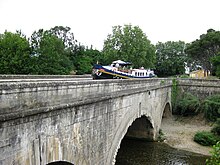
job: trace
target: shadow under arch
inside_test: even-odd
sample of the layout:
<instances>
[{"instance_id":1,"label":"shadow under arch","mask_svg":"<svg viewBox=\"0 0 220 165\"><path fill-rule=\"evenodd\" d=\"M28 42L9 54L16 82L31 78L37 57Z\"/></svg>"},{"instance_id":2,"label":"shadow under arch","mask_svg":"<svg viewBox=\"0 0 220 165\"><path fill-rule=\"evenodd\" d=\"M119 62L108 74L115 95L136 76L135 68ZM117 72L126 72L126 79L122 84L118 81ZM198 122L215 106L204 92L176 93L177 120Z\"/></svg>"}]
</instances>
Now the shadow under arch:
<instances>
[{"instance_id":1,"label":"shadow under arch","mask_svg":"<svg viewBox=\"0 0 220 165\"><path fill-rule=\"evenodd\" d=\"M151 122L150 122L149 118L143 115L144 116L140 116L142 117L136 119L128 129L126 134L125 134L124 138L130 138L143 140L152 141L154 140L154 129Z\"/></svg>"},{"instance_id":2,"label":"shadow under arch","mask_svg":"<svg viewBox=\"0 0 220 165\"><path fill-rule=\"evenodd\" d=\"M45 165L73 165L75 164L65 161L54 161L56 162L51 162Z\"/></svg>"},{"instance_id":3,"label":"shadow under arch","mask_svg":"<svg viewBox=\"0 0 220 165\"><path fill-rule=\"evenodd\" d=\"M119 126L116 130L117 130L114 137L112 141L112 144L109 150L109 153L106 160L106 164L114 164L117 156L118 150L119 150L123 139L128 138L139 139L152 141L154 138L154 125L153 125L151 116L142 115L141 117L137 118L133 117L135 116L135 112L133 115L128 113L126 117L125 115L125 120L121 121L121 125L120 123Z\"/></svg>"},{"instance_id":4,"label":"shadow under arch","mask_svg":"<svg viewBox=\"0 0 220 165\"><path fill-rule=\"evenodd\" d=\"M172 116L172 111L171 104L170 103L166 103L166 104L163 111L162 119L165 118L171 118Z\"/></svg>"}]
</instances>

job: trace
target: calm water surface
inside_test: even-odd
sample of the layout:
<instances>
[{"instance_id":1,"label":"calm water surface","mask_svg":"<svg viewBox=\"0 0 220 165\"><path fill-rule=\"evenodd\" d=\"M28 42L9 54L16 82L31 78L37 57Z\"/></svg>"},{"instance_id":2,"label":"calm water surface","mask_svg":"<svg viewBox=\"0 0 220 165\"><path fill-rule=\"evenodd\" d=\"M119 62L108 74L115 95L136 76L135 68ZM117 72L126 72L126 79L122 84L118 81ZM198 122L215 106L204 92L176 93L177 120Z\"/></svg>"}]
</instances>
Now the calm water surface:
<instances>
[{"instance_id":1,"label":"calm water surface","mask_svg":"<svg viewBox=\"0 0 220 165\"><path fill-rule=\"evenodd\" d=\"M117 155L116 160L116 165L205 165L205 160L209 157L181 150L178 150L170 147L166 144L165 143L153 142L140 141L128 139L123 139L122 143Z\"/></svg>"}]
</instances>

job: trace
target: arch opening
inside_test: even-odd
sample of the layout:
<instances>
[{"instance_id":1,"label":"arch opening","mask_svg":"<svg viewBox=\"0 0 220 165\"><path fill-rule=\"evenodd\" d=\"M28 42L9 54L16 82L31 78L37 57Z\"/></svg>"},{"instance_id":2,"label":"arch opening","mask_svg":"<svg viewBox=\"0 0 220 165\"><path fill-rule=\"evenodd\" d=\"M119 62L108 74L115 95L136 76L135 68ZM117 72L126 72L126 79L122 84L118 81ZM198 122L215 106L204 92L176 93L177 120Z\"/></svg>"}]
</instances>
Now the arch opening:
<instances>
[{"instance_id":1,"label":"arch opening","mask_svg":"<svg viewBox=\"0 0 220 165\"><path fill-rule=\"evenodd\" d=\"M172 115L171 107L169 103L168 102L165 106L162 117L162 119L165 118L170 118Z\"/></svg>"},{"instance_id":2,"label":"arch opening","mask_svg":"<svg viewBox=\"0 0 220 165\"><path fill-rule=\"evenodd\" d=\"M141 117L136 119L128 129L127 132L124 137L125 138L139 139L142 140L153 141L154 137L154 130L152 125L149 119L145 116L141 116Z\"/></svg>"},{"instance_id":3,"label":"arch opening","mask_svg":"<svg viewBox=\"0 0 220 165\"><path fill-rule=\"evenodd\" d=\"M123 149L125 145L130 145L130 143L135 144L137 143L135 141L143 140L146 141L154 141L154 129L152 124L150 121L149 117L147 117L143 115L139 118L135 119L132 124L132 125L129 126L126 133L121 141L120 146L116 153L118 153L115 155L116 165L119 160L119 162L121 161L120 159L121 155L123 158Z\"/></svg>"},{"instance_id":4,"label":"arch opening","mask_svg":"<svg viewBox=\"0 0 220 165\"><path fill-rule=\"evenodd\" d=\"M54 161L56 162L51 162L46 165L73 165L75 164L65 161Z\"/></svg>"}]
</instances>

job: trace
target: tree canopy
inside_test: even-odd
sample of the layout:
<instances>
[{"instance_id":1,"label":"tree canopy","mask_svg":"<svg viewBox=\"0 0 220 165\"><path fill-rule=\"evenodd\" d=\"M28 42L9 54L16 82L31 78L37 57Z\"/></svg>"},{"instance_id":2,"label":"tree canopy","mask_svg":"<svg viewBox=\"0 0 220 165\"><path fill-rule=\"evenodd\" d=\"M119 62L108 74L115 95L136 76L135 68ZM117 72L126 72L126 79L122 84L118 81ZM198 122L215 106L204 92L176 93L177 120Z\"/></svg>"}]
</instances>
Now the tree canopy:
<instances>
[{"instance_id":1,"label":"tree canopy","mask_svg":"<svg viewBox=\"0 0 220 165\"><path fill-rule=\"evenodd\" d=\"M69 27L56 26L48 30L40 29L32 34L30 38L26 38L21 32L12 33L10 32L5 32L4 34L0 34L0 74L70 74L71 72L79 74L91 73L92 65L98 61L103 61L102 59L101 52L92 48L92 46L89 48L82 45L75 40L74 36Z\"/></svg>"},{"instance_id":2,"label":"tree canopy","mask_svg":"<svg viewBox=\"0 0 220 165\"><path fill-rule=\"evenodd\" d=\"M28 41L25 36L21 34L21 32L12 33L10 32L4 32L4 34L0 34L0 74L27 74L31 71L29 69L30 65L30 46Z\"/></svg>"},{"instance_id":3,"label":"tree canopy","mask_svg":"<svg viewBox=\"0 0 220 165\"><path fill-rule=\"evenodd\" d=\"M31 35L31 40L32 50L33 54L32 54L35 66L34 71L32 71L36 74L69 74L73 67L71 62L67 56L67 51L66 53L64 42L59 38L55 35L53 34L49 31L45 31L41 29L37 32L34 32L32 36Z\"/></svg>"},{"instance_id":4,"label":"tree canopy","mask_svg":"<svg viewBox=\"0 0 220 165\"><path fill-rule=\"evenodd\" d=\"M217 56L218 52L220 52L220 31L216 31L212 29L209 29L206 34L203 34L199 37L201 38L194 41L190 44L189 45L186 50L187 54L189 54L192 58L193 59L199 63L204 69L208 70L213 71L213 67L211 59L216 56Z\"/></svg>"},{"instance_id":5,"label":"tree canopy","mask_svg":"<svg viewBox=\"0 0 220 165\"><path fill-rule=\"evenodd\" d=\"M187 57L185 53L185 46L186 46L185 42L181 41L176 42L170 41L163 43L162 42L158 42L156 45L156 74L158 74L160 76L169 76L173 75L184 74L185 70L185 66L187 61Z\"/></svg>"},{"instance_id":6,"label":"tree canopy","mask_svg":"<svg viewBox=\"0 0 220 165\"><path fill-rule=\"evenodd\" d=\"M184 73L186 63L192 67L198 64L202 66L203 68L214 72L218 76L220 77L220 31L209 29L206 34L202 34L199 39L196 40L189 44L186 44L182 41L175 42L169 41L164 43L158 42L155 47L143 32L138 26L127 25L121 26L117 25L112 28L112 33L108 35L106 40L104 42L104 46L102 52L83 45L75 39L74 35L69 27L56 26L48 30L40 29L36 31L28 38L20 32L12 33L7 31L0 35L0 74L68 74L73 73L80 74L91 73L92 65L96 63L109 64L113 61L121 59L120 60L131 62L134 67L142 67L155 69L158 76L168 76L182 74Z\"/></svg>"},{"instance_id":7,"label":"tree canopy","mask_svg":"<svg viewBox=\"0 0 220 165\"><path fill-rule=\"evenodd\" d=\"M134 66L135 67L139 67L143 66L147 68L152 68L154 67L155 59L155 48L147 38L147 37L143 32L138 26L126 25L123 26L125 27L119 26L114 26L112 30L112 34L109 34L104 42L103 52L104 56L104 60L106 64L108 64L115 60L119 60L118 59L131 62Z\"/></svg>"},{"instance_id":8,"label":"tree canopy","mask_svg":"<svg viewBox=\"0 0 220 165\"><path fill-rule=\"evenodd\" d=\"M220 79L220 53L219 51L218 55L212 58L211 61L213 63L214 71L217 77L218 76Z\"/></svg>"}]
</instances>

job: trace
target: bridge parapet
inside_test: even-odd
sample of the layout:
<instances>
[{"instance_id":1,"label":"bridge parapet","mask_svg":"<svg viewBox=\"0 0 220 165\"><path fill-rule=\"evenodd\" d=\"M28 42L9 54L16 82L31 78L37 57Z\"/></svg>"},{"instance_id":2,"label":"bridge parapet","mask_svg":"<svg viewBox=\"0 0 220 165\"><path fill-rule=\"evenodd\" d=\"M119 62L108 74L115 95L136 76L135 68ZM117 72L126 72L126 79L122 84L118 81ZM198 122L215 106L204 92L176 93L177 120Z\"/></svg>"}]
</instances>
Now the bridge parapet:
<instances>
[{"instance_id":1,"label":"bridge parapet","mask_svg":"<svg viewBox=\"0 0 220 165\"><path fill-rule=\"evenodd\" d=\"M169 79L162 79L128 80L108 80L96 81L92 80L84 81L74 81L66 79L66 81L62 80L45 81L41 82L36 81L32 81L5 82L0 83L0 121L3 121L15 118L23 117L27 115L31 115L45 112L62 108L65 106L69 106L84 103L93 102L99 100L126 94L145 90L149 90L153 88L169 85L173 82Z\"/></svg>"},{"instance_id":2,"label":"bridge parapet","mask_svg":"<svg viewBox=\"0 0 220 165\"><path fill-rule=\"evenodd\" d=\"M180 86L181 92L189 92L196 96L200 98L206 98L208 96L216 94L220 94L220 80L216 79L215 80L199 79L177 79L178 83L179 88Z\"/></svg>"}]
</instances>

